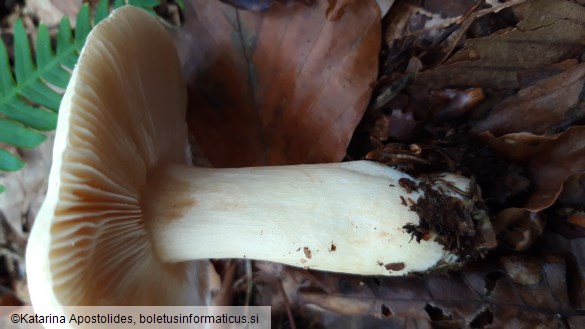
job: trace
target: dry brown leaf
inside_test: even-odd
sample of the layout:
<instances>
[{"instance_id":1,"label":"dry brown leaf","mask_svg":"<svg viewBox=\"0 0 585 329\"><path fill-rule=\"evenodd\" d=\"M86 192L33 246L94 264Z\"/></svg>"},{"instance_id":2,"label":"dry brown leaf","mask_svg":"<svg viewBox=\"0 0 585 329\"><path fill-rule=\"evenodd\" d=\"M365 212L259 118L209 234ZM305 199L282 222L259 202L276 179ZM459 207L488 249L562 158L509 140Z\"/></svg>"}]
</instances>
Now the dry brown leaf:
<instances>
[{"instance_id":1,"label":"dry brown leaf","mask_svg":"<svg viewBox=\"0 0 585 329\"><path fill-rule=\"evenodd\" d=\"M365 111L377 73L377 58L380 47L380 24L379 9L375 1L352 0L336 1L319 0L312 6L275 7L263 12L241 11L215 0L193 0L191 9L187 11L186 22L180 40L185 75L189 85L189 108L188 119L190 127L203 151L213 165L224 167L329 162L342 160L355 127Z\"/></svg>"},{"instance_id":2,"label":"dry brown leaf","mask_svg":"<svg viewBox=\"0 0 585 329\"><path fill-rule=\"evenodd\" d=\"M523 164L527 167L532 176L533 190L527 202L524 206L529 211L539 211L549 207L554 203L561 192L565 181L572 175L585 172L585 126L574 126L560 134L548 136L542 136L525 133L508 134L497 138L488 133L482 134L488 144L495 150L513 161Z\"/></svg>"},{"instance_id":3,"label":"dry brown leaf","mask_svg":"<svg viewBox=\"0 0 585 329\"><path fill-rule=\"evenodd\" d=\"M467 41L463 50L455 54L441 67L420 74L411 89L438 90L447 87L479 87L495 89L514 89L519 88L519 74L528 69L558 62L578 56L585 47L582 41L585 37L585 8L569 1L561 0L538 0L531 3L524 13L524 18L515 29L485 38L471 39Z\"/></svg>"},{"instance_id":4,"label":"dry brown leaf","mask_svg":"<svg viewBox=\"0 0 585 329\"><path fill-rule=\"evenodd\" d=\"M552 77L538 81L533 85L520 90L517 94L507 98L493 108L487 117L474 124L475 133L488 130L497 136L511 133L526 132L537 134L542 134L550 132L554 128L567 121L572 121L571 116L583 116L582 111L575 113L582 100L581 92L585 83L585 63L577 64L575 60L569 60L573 65L568 67L565 71Z\"/></svg>"}]
</instances>

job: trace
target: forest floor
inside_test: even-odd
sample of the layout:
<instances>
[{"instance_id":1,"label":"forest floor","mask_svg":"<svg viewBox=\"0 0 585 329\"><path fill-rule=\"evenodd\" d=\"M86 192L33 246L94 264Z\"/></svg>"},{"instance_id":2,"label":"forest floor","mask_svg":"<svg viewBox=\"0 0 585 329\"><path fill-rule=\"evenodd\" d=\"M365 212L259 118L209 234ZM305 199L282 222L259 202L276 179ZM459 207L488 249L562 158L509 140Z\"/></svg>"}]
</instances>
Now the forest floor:
<instances>
[{"instance_id":1,"label":"forest floor","mask_svg":"<svg viewBox=\"0 0 585 329\"><path fill-rule=\"evenodd\" d=\"M189 125L205 157L216 167L326 162L363 159L379 161L417 175L435 172L451 172L474 178L482 192L497 237L498 247L452 272L419 274L402 277L367 277L311 271L264 262L238 260L213 262L222 280L217 302L233 305L272 305L274 328L585 328L585 41L585 0L534 0L412 0L378 1L382 8L392 5L382 18L375 1L280 1L266 12L238 11L216 0L189 1L184 13L171 0L156 10L175 27L179 50L190 89ZM46 191L52 145L50 139L34 150L12 150L28 164L23 171L0 176L6 191L0 195L0 305L29 304L24 257L27 238ZM11 28L18 17L32 36L41 20L54 32L63 14L74 19L82 5L81 0L8 0L0 3L0 28L2 39L11 53ZM221 46L221 35L237 31L242 43ZM288 18L285 28L272 18L296 16L304 19ZM266 2L232 0L227 2L243 5ZM276 99L288 99L277 108L270 105ZM237 17L239 26L229 25L229 17ZM257 120L272 124L258 129ZM257 70L252 78L248 76L250 66ZM237 107L242 111L215 111ZM204 48L213 42L216 49ZM298 56L307 56L299 65ZM253 91L245 97L241 90Z\"/></svg>"}]
</instances>

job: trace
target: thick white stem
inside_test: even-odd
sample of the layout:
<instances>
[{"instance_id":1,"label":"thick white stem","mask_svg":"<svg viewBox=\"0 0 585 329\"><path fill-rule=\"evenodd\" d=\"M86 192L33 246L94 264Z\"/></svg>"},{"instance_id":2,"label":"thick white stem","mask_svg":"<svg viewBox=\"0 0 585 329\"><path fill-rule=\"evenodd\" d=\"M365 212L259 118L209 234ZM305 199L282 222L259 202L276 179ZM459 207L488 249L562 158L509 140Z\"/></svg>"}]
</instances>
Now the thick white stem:
<instances>
[{"instance_id":1,"label":"thick white stem","mask_svg":"<svg viewBox=\"0 0 585 329\"><path fill-rule=\"evenodd\" d=\"M271 261L313 269L369 275L396 275L427 270L439 264L456 262L457 258L436 241L433 234L418 242L403 227L408 224L419 225L419 216L407 206L418 200L420 193L401 186L400 178L416 182L412 177L384 165L366 161L346 162L346 163L229 169L209 169L174 165L163 167L150 177L143 203L155 249L163 261L176 262L207 258L246 258ZM455 175L452 182L463 191L469 188L469 180Z\"/></svg>"}]
</instances>

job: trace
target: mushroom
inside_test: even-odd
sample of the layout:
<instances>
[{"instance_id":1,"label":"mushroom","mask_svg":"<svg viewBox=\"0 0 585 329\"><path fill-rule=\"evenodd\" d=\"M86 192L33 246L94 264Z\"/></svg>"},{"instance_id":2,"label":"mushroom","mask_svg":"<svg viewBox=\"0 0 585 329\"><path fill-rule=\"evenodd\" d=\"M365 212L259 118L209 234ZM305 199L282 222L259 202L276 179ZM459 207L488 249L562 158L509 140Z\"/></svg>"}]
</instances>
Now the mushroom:
<instances>
[{"instance_id":1,"label":"mushroom","mask_svg":"<svg viewBox=\"0 0 585 329\"><path fill-rule=\"evenodd\" d=\"M187 126L185 120L187 96L176 49L164 28L144 10L122 6L90 33L61 104L47 195L32 229L27 250L28 281L33 305L204 305L209 303L207 258L247 258L277 262L311 269L367 275L400 275L440 268L460 262L490 247L491 227L488 217L479 205L477 188L466 178L448 173L415 178L385 165L367 161L270 167L213 169L191 167Z\"/></svg>"}]
</instances>

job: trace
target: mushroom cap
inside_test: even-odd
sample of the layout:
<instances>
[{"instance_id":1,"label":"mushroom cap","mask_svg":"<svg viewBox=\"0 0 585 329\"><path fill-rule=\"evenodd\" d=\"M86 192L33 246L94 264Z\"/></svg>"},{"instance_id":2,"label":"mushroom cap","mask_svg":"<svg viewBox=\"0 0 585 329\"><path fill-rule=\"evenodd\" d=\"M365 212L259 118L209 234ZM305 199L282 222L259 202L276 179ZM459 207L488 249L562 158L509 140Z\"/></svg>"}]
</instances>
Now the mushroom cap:
<instances>
[{"instance_id":1,"label":"mushroom cap","mask_svg":"<svg viewBox=\"0 0 585 329\"><path fill-rule=\"evenodd\" d=\"M47 195L34 224L29 240L26 257L29 287L32 302L35 307L51 307L89 305L203 305L208 303L207 286L208 263L204 261L172 264L161 262L152 247L148 224L142 218L141 196L154 169L167 163L189 163L188 134L185 118L187 96L177 51L168 33L156 19L142 9L128 6L116 10L106 19L98 24L89 35L62 101L58 121Z\"/></svg>"}]
</instances>

